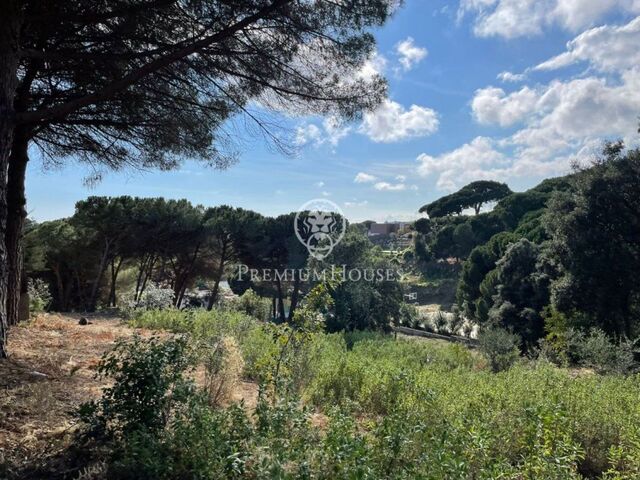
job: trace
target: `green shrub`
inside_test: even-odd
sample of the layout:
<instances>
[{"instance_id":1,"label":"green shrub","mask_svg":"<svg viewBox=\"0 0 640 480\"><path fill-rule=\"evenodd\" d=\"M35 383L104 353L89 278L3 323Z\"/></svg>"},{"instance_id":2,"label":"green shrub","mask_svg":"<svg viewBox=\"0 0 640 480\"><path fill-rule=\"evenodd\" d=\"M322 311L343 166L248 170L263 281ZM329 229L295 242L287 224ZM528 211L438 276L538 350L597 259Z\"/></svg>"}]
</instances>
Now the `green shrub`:
<instances>
[{"instance_id":1,"label":"green shrub","mask_svg":"<svg viewBox=\"0 0 640 480\"><path fill-rule=\"evenodd\" d=\"M621 341L617 343L612 340L600 329L592 329L589 334L583 337L572 346L579 364L588 367L593 368L603 373L629 373L635 366L633 350L633 343L626 341Z\"/></svg>"},{"instance_id":2,"label":"green shrub","mask_svg":"<svg viewBox=\"0 0 640 480\"><path fill-rule=\"evenodd\" d=\"M227 308L244 313L258 320L267 321L272 319L272 300L260 296L252 290L249 289L238 297L234 298L225 305Z\"/></svg>"},{"instance_id":3,"label":"green shrub","mask_svg":"<svg viewBox=\"0 0 640 480\"><path fill-rule=\"evenodd\" d=\"M123 295L120 300L120 306L122 311L125 316L129 316L138 310L160 310L173 308L174 302L174 291L170 288L163 288L155 283L150 283L139 298L136 300L134 292L129 292Z\"/></svg>"},{"instance_id":4,"label":"green shrub","mask_svg":"<svg viewBox=\"0 0 640 480\"><path fill-rule=\"evenodd\" d=\"M28 282L29 309L30 313L39 313L44 311L49 308L53 299L49 289L49 285L42 279L29 279Z\"/></svg>"},{"instance_id":5,"label":"green shrub","mask_svg":"<svg viewBox=\"0 0 640 480\"><path fill-rule=\"evenodd\" d=\"M520 355L519 346L521 342L518 336L503 329L495 328L482 330L478 338L480 350L485 356L489 362L493 372L500 372L509 369L516 362Z\"/></svg>"},{"instance_id":6,"label":"green shrub","mask_svg":"<svg viewBox=\"0 0 640 480\"><path fill-rule=\"evenodd\" d=\"M433 318L433 323L436 329L437 333L448 335L450 332L449 323L446 315L442 311L438 310L435 314Z\"/></svg>"},{"instance_id":7,"label":"green shrub","mask_svg":"<svg viewBox=\"0 0 640 480\"><path fill-rule=\"evenodd\" d=\"M337 478L452 479L471 478L486 480L501 478L518 480L605 478L609 480L635 479L640 468L640 410L636 399L640 398L640 375L603 375L569 372L544 361L519 362L495 376L479 353L458 344L392 337L379 332L309 333L292 349L286 347L289 332L287 325L270 326L233 311L171 312L157 316L177 330L189 332L193 343L220 335L236 338L245 361L245 377L250 371L254 378L268 380L280 356L290 388L275 390L265 383L253 420L237 407L211 409L198 389L174 411L172 418L159 433L127 436L133 439L113 453L111 470L120 472L108 478ZM517 338L498 331L510 341L496 341L493 351L506 356L510 364L517 359ZM313 407L323 415L312 417L305 406ZM322 429L315 427L311 419L324 425ZM139 318L155 319L149 312Z\"/></svg>"},{"instance_id":8,"label":"green shrub","mask_svg":"<svg viewBox=\"0 0 640 480\"><path fill-rule=\"evenodd\" d=\"M93 436L122 437L134 434L153 434L163 429L171 417L173 410L186 401L193 390L193 385L184 375L193 365L187 350L187 343L184 338L178 337L163 341L156 338L144 340L136 334L131 340L118 340L113 349L103 356L97 368L97 376L113 381L113 385L104 390L102 398L98 401L91 401L82 405L79 411L80 418L89 426L88 433Z\"/></svg>"},{"instance_id":9,"label":"green shrub","mask_svg":"<svg viewBox=\"0 0 640 480\"><path fill-rule=\"evenodd\" d=\"M399 324L406 327L415 328L416 323L419 323L419 313L416 307L410 304L402 303L400 307L399 318Z\"/></svg>"}]
</instances>

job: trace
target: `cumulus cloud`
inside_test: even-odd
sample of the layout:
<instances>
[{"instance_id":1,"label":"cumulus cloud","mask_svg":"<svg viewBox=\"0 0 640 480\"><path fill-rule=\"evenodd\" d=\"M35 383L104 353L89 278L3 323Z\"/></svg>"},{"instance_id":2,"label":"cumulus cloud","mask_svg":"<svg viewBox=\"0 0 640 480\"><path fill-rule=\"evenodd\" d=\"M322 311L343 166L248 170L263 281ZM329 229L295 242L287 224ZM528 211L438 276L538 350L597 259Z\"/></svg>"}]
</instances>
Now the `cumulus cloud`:
<instances>
[{"instance_id":1,"label":"cumulus cloud","mask_svg":"<svg viewBox=\"0 0 640 480\"><path fill-rule=\"evenodd\" d=\"M368 205L368 201L367 200L359 201L355 200L353 201L348 201L344 203L345 207L362 207Z\"/></svg>"},{"instance_id":2,"label":"cumulus cloud","mask_svg":"<svg viewBox=\"0 0 640 480\"><path fill-rule=\"evenodd\" d=\"M295 142L297 146L305 145L311 143L316 143L321 141L322 135L321 129L317 125L313 124L305 124L297 127L296 132Z\"/></svg>"},{"instance_id":3,"label":"cumulus cloud","mask_svg":"<svg viewBox=\"0 0 640 480\"><path fill-rule=\"evenodd\" d=\"M522 73L523 74L517 74L506 71L502 71L497 77L501 82L508 83L516 83L524 81L526 78L526 74Z\"/></svg>"},{"instance_id":4,"label":"cumulus cloud","mask_svg":"<svg viewBox=\"0 0 640 480\"><path fill-rule=\"evenodd\" d=\"M599 136L616 135L631 136L636 128L636 118L640 108L640 70L633 69L622 74L621 83L608 81L602 78L590 77L564 81L555 80L548 85L535 90L525 87L508 95L501 90L492 87L478 91L472 103L473 116L481 123L508 126L526 118L528 122L527 128L516 134L514 138L540 136L540 143L553 144L557 141L566 145L587 136Z\"/></svg>"},{"instance_id":5,"label":"cumulus cloud","mask_svg":"<svg viewBox=\"0 0 640 480\"><path fill-rule=\"evenodd\" d=\"M361 68L357 75L360 78L367 80L371 80L376 76L380 76L384 74L387 68L387 64L388 62L386 58L378 52L374 50L374 52L365 62Z\"/></svg>"},{"instance_id":6,"label":"cumulus cloud","mask_svg":"<svg viewBox=\"0 0 640 480\"><path fill-rule=\"evenodd\" d=\"M520 122L524 125L513 134L505 138L497 139L478 137L471 142L449 152L434 156L426 153L418 157L418 173L424 176L436 176L438 189L453 190L473 180L486 179L507 180L533 176L537 178L566 173L573 161L589 158L596 153L604 138L622 138L632 144L636 139L637 116L640 111L640 70L633 69L622 73L619 80L609 80L595 77L581 78L564 81L557 80L533 90L525 87L508 95L500 89L489 88L480 92L472 104L474 116L480 121L505 126Z\"/></svg>"},{"instance_id":7,"label":"cumulus cloud","mask_svg":"<svg viewBox=\"0 0 640 480\"><path fill-rule=\"evenodd\" d=\"M484 137L477 137L473 141L445 154L433 156L424 153L418 156L417 161L419 162L418 173L425 178L432 175L437 175L437 187L442 190L454 190L459 186L474 180L491 178L487 171L507 164L507 159L504 154L496 150L494 140Z\"/></svg>"},{"instance_id":8,"label":"cumulus cloud","mask_svg":"<svg viewBox=\"0 0 640 480\"><path fill-rule=\"evenodd\" d=\"M485 124L497 124L503 127L510 126L523 120L526 116L532 112L538 100L538 94L527 86L514 93L507 95L503 89L492 87L477 90L471 106L474 118L480 123Z\"/></svg>"},{"instance_id":9,"label":"cumulus cloud","mask_svg":"<svg viewBox=\"0 0 640 480\"><path fill-rule=\"evenodd\" d=\"M336 147L342 139L350 133L351 127L341 124L339 120L333 117L328 117L323 120L321 126L311 123L305 124L297 127L294 141L296 145L301 146L312 144L317 147L324 145L329 145L332 147Z\"/></svg>"},{"instance_id":10,"label":"cumulus cloud","mask_svg":"<svg viewBox=\"0 0 640 480\"><path fill-rule=\"evenodd\" d=\"M413 105L407 110L397 102L387 100L374 111L365 113L359 131L375 142L390 143L412 138L427 136L437 131L439 126L438 114L433 110L429 108Z\"/></svg>"},{"instance_id":11,"label":"cumulus cloud","mask_svg":"<svg viewBox=\"0 0 640 480\"><path fill-rule=\"evenodd\" d=\"M413 37L408 37L408 38L400 42L396 46L396 52L399 57L399 61L404 71L408 71L425 58L427 57L428 51L426 48L415 45Z\"/></svg>"},{"instance_id":12,"label":"cumulus cloud","mask_svg":"<svg viewBox=\"0 0 640 480\"><path fill-rule=\"evenodd\" d=\"M379 191L403 191L407 189L407 186L403 183L398 183L394 184L386 182L379 182L374 185L375 189Z\"/></svg>"},{"instance_id":13,"label":"cumulus cloud","mask_svg":"<svg viewBox=\"0 0 640 480\"><path fill-rule=\"evenodd\" d=\"M640 16L636 18L627 24L622 26L607 25L587 30L568 43L565 52L536 66L533 70L555 70L579 62L588 62L597 70L605 72L614 72L632 68L640 64Z\"/></svg>"},{"instance_id":14,"label":"cumulus cloud","mask_svg":"<svg viewBox=\"0 0 640 480\"><path fill-rule=\"evenodd\" d=\"M577 31L582 28L588 27L613 12L640 13L640 1L636 0L461 0L458 15L459 20L467 14L475 15L474 32L479 37L499 36L507 38L514 38L524 36L540 35L545 28L557 26L570 31Z\"/></svg>"},{"instance_id":15,"label":"cumulus cloud","mask_svg":"<svg viewBox=\"0 0 640 480\"><path fill-rule=\"evenodd\" d=\"M359 172L354 179L354 183L372 183L376 181L377 177L373 175L363 172Z\"/></svg>"}]
</instances>

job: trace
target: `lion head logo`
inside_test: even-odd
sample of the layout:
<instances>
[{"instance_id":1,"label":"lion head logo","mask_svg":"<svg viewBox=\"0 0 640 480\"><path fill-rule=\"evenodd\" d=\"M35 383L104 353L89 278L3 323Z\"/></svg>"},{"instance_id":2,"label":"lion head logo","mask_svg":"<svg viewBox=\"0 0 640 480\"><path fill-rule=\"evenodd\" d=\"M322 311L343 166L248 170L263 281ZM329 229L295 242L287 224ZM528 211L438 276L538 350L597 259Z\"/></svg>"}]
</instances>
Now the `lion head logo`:
<instances>
[{"instance_id":1,"label":"lion head logo","mask_svg":"<svg viewBox=\"0 0 640 480\"><path fill-rule=\"evenodd\" d=\"M299 240L307 249L310 255L319 260L326 258L340 241L344 235L346 228L346 220L339 207L334 203L325 199L312 200L301 207L296 215L294 225L296 235Z\"/></svg>"}]
</instances>

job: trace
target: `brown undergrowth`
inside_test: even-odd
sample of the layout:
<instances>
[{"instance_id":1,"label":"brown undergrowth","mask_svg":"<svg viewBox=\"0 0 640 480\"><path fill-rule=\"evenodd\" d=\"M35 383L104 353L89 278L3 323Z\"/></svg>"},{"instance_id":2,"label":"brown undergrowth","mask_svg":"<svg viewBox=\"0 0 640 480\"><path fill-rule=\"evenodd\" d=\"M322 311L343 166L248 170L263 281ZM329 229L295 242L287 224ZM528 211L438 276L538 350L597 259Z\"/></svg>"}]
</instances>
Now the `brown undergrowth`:
<instances>
[{"instance_id":1,"label":"brown undergrowth","mask_svg":"<svg viewBox=\"0 0 640 480\"><path fill-rule=\"evenodd\" d=\"M78 478L77 466L70 467L66 452L73 443L78 426L73 414L80 404L99 397L106 383L95 378L95 369L103 353L111 347L117 338L130 336L135 332L115 316L88 315L89 325L78 325L81 314L43 314L30 321L12 328L9 337L9 359L0 361L0 479L23 478ZM228 399L229 403L243 401L248 410L256 407L257 386L249 382L239 382ZM157 331L135 330L142 335L149 336Z\"/></svg>"}]
</instances>

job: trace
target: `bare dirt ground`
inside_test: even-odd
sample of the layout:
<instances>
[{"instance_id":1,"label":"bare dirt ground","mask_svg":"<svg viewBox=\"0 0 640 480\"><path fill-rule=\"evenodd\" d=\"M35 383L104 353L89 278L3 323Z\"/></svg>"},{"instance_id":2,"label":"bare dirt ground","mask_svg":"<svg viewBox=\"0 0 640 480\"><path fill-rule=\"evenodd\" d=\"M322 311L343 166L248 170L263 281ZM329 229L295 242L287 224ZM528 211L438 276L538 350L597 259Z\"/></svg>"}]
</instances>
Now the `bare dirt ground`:
<instances>
[{"instance_id":1,"label":"bare dirt ground","mask_svg":"<svg viewBox=\"0 0 640 480\"><path fill-rule=\"evenodd\" d=\"M0 361L0 479L14 478L22 471L55 468L53 459L66 449L73 440L78 425L73 414L80 404L100 396L101 391L105 384L95 378L95 369L103 353L111 347L117 338L131 336L135 330L125 326L119 318L95 315L87 317L91 324L83 326L79 325L80 314L44 314L31 321L12 328L9 335L9 359ZM234 391L232 401L244 400L248 409L256 407L257 385L247 382L241 382ZM150 335L151 331L137 330L142 335Z\"/></svg>"}]
</instances>

